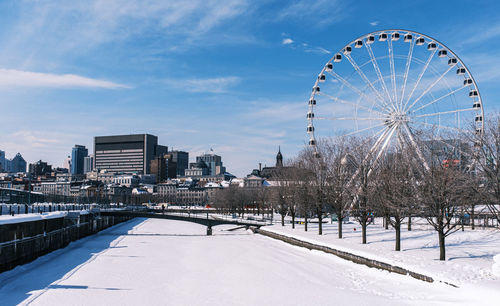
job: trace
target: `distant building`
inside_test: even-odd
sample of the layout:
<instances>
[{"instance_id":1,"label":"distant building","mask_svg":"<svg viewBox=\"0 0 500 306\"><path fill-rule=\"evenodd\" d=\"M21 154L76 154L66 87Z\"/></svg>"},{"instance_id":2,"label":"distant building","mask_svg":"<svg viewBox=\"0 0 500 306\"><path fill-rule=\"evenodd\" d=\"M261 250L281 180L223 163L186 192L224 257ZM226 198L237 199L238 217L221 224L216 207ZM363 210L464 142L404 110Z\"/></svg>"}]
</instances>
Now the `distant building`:
<instances>
[{"instance_id":1,"label":"distant building","mask_svg":"<svg viewBox=\"0 0 500 306\"><path fill-rule=\"evenodd\" d=\"M10 172L26 172L27 164L26 162L20 153L17 153L10 163Z\"/></svg>"},{"instance_id":2,"label":"distant building","mask_svg":"<svg viewBox=\"0 0 500 306\"><path fill-rule=\"evenodd\" d=\"M283 157L280 148L280 146L277 154L276 157L276 162L275 167L265 167L261 170L252 172L253 175L257 175L264 178L270 178L276 175L277 171L283 168Z\"/></svg>"},{"instance_id":3,"label":"distant building","mask_svg":"<svg viewBox=\"0 0 500 306\"><path fill-rule=\"evenodd\" d=\"M71 171L71 166L72 162L71 160L71 156L67 156L64 161L63 164L63 168L68 169L69 174Z\"/></svg>"},{"instance_id":4,"label":"distant building","mask_svg":"<svg viewBox=\"0 0 500 306\"><path fill-rule=\"evenodd\" d=\"M0 172L8 172L5 164L5 152L1 150L0 151Z\"/></svg>"},{"instance_id":5,"label":"distant building","mask_svg":"<svg viewBox=\"0 0 500 306\"><path fill-rule=\"evenodd\" d=\"M189 161L189 154L188 152L180 151L171 151L168 153L172 155L172 161L177 164L176 165L176 172L177 176L184 176L185 174L185 170L188 169Z\"/></svg>"},{"instance_id":6,"label":"distant building","mask_svg":"<svg viewBox=\"0 0 500 306\"><path fill-rule=\"evenodd\" d=\"M84 172L84 158L88 156L88 151L85 146L79 145L75 145L72 150L71 165L71 174L76 175L85 173Z\"/></svg>"},{"instance_id":7,"label":"distant building","mask_svg":"<svg viewBox=\"0 0 500 306\"><path fill-rule=\"evenodd\" d=\"M170 178L176 178L177 176L176 169L177 171L177 165L172 159L172 153L164 154L158 156L151 160L150 167L150 173L156 176L158 182L162 182Z\"/></svg>"},{"instance_id":8,"label":"distant building","mask_svg":"<svg viewBox=\"0 0 500 306\"><path fill-rule=\"evenodd\" d=\"M158 137L148 134L135 134L133 135L101 136L94 137L94 149L95 171L105 170L110 173L125 173L150 174L150 162L157 156L168 152L167 146L158 145Z\"/></svg>"},{"instance_id":9,"label":"distant building","mask_svg":"<svg viewBox=\"0 0 500 306\"><path fill-rule=\"evenodd\" d=\"M206 163L202 160L198 160L198 158L197 157L197 162L193 163L190 163L189 169L185 169L185 176L188 177L197 177L210 175L210 170Z\"/></svg>"},{"instance_id":10,"label":"distant building","mask_svg":"<svg viewBox=\"0 0 500 306\"><path fill-rule=\"evenodd\" d=\"M209 175L216 175L223 174L226 170L221 160L221 156L211 153L207 153L196 157L196 162L198 162L202 161L207 165L209 173ZM210 151L213 152L213 150Z\"/></svg>"},{"instance_id":11,"label":"distant building","mask_svg":"<svg viewBox=\"0 0 500 306\"><path fill-rule=\"evenodd\" d=\"M92 171L93 169L94 160L94 156L92 154L89 156L84 157L83 169L83 173L85 174Z\"/></svg>"},{"instance_id":12,"label":"distant building","mask_svg":"<svg viewBox=\"0 0 500 306\"><path fill-rule=\"evenodd\" d=\"M34 176L45 176L49 175L52 171L52 166L47 163L40 160L37 162L29 165L29 173Z\"/></svg>"}]
</instances>

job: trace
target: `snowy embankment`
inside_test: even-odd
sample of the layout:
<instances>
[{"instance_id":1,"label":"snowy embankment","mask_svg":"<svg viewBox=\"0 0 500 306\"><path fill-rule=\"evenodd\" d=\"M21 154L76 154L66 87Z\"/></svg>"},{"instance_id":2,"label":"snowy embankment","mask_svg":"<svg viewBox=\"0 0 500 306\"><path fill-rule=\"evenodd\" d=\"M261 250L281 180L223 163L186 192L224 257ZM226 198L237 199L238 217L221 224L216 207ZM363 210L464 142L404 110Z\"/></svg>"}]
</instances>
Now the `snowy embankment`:
<instances>
[{"instance_id":1,"label":"snowy embankment","mask_svg":"<svg viewBox=\"0 0 500 306\"><path fill-rule=\"evenodd\" d=\"M385 230L382 226L382 219L377 219L376 224L368 226L367 237L367 244L363 245L361 241L361 229L359 224L352 222L343 224L343 239L338 239L337 223L323 225L323 235L318 235L318 224L309 224L309 231L305 233L303 224L297 224L294 230L289 222L284 228L279 224L262 228L266 230L316 244L322 245L400 267L429 276L437 280L448 282L461 286L467 284L478 284L500 288L500 278L497 274L500 269L500 230L491 228L472 230L468 228L464 231L459 230L446 238L446 261L439 261L439 246L436 232L426 225L424 220L415 220L412 231L402 229L401 234L402 251L394 251L395 239L395 232L392 228ZM494 256L497 261L495 265Z\"/></svg>"},{"instance_id":2,"label":"snowy embankment","mask_svg":"<svg viewBox=\"0 0 500 306\"><path fill-rule=\"evenodd\" d=\"M54 212L46 212L39 214L34 213L28 214L20 214L12 216L10 215L0 215L0 225L7 224L19 223L23 222L36 221L46 219L50 219L64 217L67 215L67 211L56 211ZM89 213L86 210L85 213Z\"/></svg>"},{"instance_id":3,"label":"snowy embankment","mask_svg":"<svg viewBox=\"0 0 500 306\"><path fill-rule=\"evenodd\" d=\"M226 231L234 226L223 225L214 227L214 236L206 236L204 226L192 223L172 220L151 219L147 220L137 218L72 243L67 247L42 257L31 263L0 274L0 301L4 305L213 305L407 305L495 305L499 296L481 289L472 292L463 288L458 289L439 283L427 283L408 277L355 264L324 253L297 247L243 230Z\"/></svg>"}]
</instances>

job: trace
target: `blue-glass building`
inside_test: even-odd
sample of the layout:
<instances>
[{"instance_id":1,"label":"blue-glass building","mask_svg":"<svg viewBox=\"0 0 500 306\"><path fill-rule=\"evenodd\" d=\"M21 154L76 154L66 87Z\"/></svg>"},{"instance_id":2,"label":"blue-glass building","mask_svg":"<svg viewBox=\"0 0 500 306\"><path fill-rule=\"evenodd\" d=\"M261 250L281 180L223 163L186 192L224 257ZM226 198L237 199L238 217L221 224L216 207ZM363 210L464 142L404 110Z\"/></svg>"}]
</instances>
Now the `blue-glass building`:
<instances>
[{"instance_id":1,"label":"blue-glass building","mask_svg":"<svg viewBox=\"0 0 500 306\"><path fill-rule=\"evenodd\" d=\"M72 150L71 165L71 174L74 175L79 174L83 174L84 172L84 158L88 156L88 151L85 146L79 145L75 145Z\"/></svg>"}]
</instances>

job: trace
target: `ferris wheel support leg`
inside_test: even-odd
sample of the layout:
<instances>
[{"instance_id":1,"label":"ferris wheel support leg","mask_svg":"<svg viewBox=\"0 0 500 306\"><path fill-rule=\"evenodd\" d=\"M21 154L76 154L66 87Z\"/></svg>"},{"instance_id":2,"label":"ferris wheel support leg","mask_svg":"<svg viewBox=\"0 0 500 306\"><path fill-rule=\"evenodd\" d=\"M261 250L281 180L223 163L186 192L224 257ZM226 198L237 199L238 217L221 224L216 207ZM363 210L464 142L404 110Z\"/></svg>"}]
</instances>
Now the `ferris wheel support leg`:
<instances>
[{"instance_id":1,"label":"ferris wheel support leg","mask_svg":"<svg viewBox=\"0 0 500 306\"><path fill-rule=\"evenodd\" d=\"M407 123L404 123L403 126L405 129L409 137L411 143L414 148L415 148L417 155L421 161L426 171L429 171L430 169L430 168L427 163L422 152L416 142L411 131L408 126Z\"/></svg>"}]
</instances>

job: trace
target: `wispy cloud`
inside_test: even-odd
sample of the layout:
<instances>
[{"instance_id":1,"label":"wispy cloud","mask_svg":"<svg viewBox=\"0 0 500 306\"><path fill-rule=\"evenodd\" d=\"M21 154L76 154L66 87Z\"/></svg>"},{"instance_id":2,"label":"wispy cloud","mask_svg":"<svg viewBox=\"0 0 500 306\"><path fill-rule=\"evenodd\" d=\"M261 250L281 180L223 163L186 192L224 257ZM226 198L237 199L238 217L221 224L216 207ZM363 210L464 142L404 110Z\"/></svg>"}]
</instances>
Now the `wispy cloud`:
<instances>
[{"instance_id":1,"label":"wispy cloud","mask_svg":"<svg viewBox=\"0 0 500 306\"><path fill-rule=\"evenodd\" d=\"M181 88L187 91L195 93L200 93L204 92L209 93L224 93L228 92L230 88L238 84L242 80L236 76L228 76L226 77L207 78L203 79L200 78L196 79L172 79L166 80L167 85L176 88Z\"/></svg>"},{"instance_id":2,"label":"wispy cloud","mask_svg":"<svg viewBox=\"0 0 500 306\"><path fill-rule=\"evenodd\" d=\"M341 1L335 0L298 0L281 10L278 15L278 20L293 18L293 19L314 21L314 26L322 26L338 22L345 18L347 14L345 6Z\"/></svg>"},{"instance_id":3,"label":"wispy cloud","mask_svg":"<svg viewBox=\"0 0 500 306\"><path fill-rule=\"evenodd\" d=\"M318 46L312 46L307 43L303 42L299 42L294 40L289 37L287 37L282 40L282 45L287 45L294 49L303 50L304 52L317 53L326 54L330 54L332 53L328 50L322 47Z\"/></svg>"},{"instance_id":4,"label":"wispy cloud","mask_svg":"<svg viewBox=\"0 0 500 306\"><path fill-rule=\"evenodd\" d=\"M158 40L165 42L170 50L177 50L186 45L194 45L199 41L210 40L209 33L213 33L214 29L225 22L245 13L248 7L247 0L210 1L196 0L181 3L172 0L158 1L128 0L91 0L83 2L73 1L64 2L52 0L47 1L19 2L19 15L16 23L9 32L15 33L3 41L3 48L18 50L26 46L30 46L30 53L50 52L67 53L71 51L80 53L106 43L123 41L130 38L157 34ZM224 34L233 35L226 28Z\"/></svg>"},{"instance_id":5,"label":"wispy cloud","mask_svg":"<svg viewBox=\"0 0 500 306\"><path fill-rule=\"evenodd\" d=\"M369 25L373 26L377 26L379 23L379 21L374 21L369 23L371 24Z\"/></svg>"},{"instance_id":6,"label":"wispy cloud","mask_svg":"<svg viewBox=\"0 0 500 306\"><path fill-rule=\"evenodd\" d=\"M109 81L90 78L72 74L55 74L35 72L6 69L0 69L0 87L39 87L62 88L101 88L110 89L131 88L129 86Z\"/></svg>"}]
</instances>

